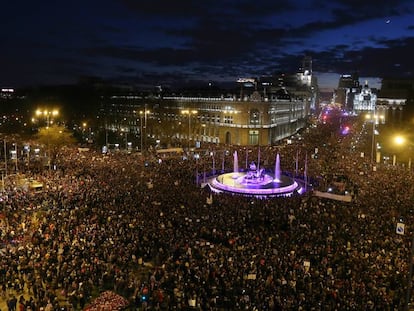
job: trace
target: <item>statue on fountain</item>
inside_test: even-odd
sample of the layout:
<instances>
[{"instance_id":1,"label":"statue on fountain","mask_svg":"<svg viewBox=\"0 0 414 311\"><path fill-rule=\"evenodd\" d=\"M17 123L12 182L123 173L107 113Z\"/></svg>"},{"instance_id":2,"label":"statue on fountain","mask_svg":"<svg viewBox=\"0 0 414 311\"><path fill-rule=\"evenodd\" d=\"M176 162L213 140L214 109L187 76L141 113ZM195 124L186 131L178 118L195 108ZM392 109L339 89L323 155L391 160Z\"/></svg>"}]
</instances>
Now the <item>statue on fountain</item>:
<instances>
[{"instance_id":1,"label":"statue on fountain","mask_svg":"<svg viewBox=\"0 0 414 311\"><path fill-rule=\"evenodd\" d=\"M253 162L251 162L249 166L249 170L247 173L244 178L248 180L263 180L264 176L264 169L257 170L256 164Z\"/></svg>"},{"instance_id":2,"label":"statue on fountain","mask_svg":"<svg viewBox=\"0 0 414 311\"><path fill-rule=\"evenodd\" d=\"M254 162L251 162L249 166L250 171L256 171L257 170L256 165Z\"/></svg>"}]
</instances>

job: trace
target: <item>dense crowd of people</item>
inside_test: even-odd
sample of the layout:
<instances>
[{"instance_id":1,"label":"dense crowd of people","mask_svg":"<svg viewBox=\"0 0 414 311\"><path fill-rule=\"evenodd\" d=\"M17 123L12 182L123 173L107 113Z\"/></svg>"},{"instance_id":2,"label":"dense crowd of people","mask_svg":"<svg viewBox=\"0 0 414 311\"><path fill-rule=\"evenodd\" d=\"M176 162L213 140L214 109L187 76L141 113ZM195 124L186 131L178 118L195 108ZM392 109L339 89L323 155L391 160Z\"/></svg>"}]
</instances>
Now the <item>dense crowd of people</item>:
<instances>
[{"instance_id":1,"label":"dense crowd of people","mask_svg":"<svg viewBox=\"0 0 414 311\"><path fill-rule=\"evenodd\" d=\"M34 192L21 186L17 178L8 177L2 196L0 266L1 299L7 300L9 310L82 310L101 292L111 291L127 299L129 310L399 310L405 303L409 262L411 225L414 221L412 206L413 173L403 167L379 165L374 171L370 159L361 157L359 152L349 148L351 141L342 140L339 148L335 145L324 147L316 141L308 144L274 148L251 149L249 162L260 158L271 166L276 153L281 153L282 169L295 171L295 148L301 145L299 174L317 177L324 172L339 172L346 175L358 191L351 203L313 197L312 193L267 199L223 194L211 194L208 187L201 187L205 171L211 171L211 154L195 159L143 157L119 153L104 155L90 151L83 153L67 151L58 157L57 169L24 176L44 183L42 191ZM223 157L223 168L232 169L232 157L217 152L218 171ZM406 235L395 234L397 222L406 223ZM318 157L310 156L318 146Z\"/></svg>"}]
</instances>

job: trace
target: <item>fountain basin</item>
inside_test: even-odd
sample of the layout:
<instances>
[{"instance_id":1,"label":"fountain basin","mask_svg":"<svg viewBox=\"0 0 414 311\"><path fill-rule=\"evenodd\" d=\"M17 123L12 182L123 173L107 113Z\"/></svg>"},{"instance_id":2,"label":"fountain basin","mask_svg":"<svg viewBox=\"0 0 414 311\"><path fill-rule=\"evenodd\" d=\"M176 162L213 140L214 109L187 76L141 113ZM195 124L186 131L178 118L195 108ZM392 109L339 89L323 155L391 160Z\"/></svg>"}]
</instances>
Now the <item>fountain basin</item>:
<instances>
[{"instance_id":1,"label":"fountain basin","mask_svg":"<svg viewBox=\"0 0 414 311\"><path fill-rule=\"evenodd\" d=\"M242 172L235 173L235 172L222 174L211 179L209 183L211 189L216 192L227 192L244 195L265 196L284 196L293 194L296 191L301 192L301 186L296 181L289 177L285 176L280 176L280 180L275 180L275 175L265 174L259 178L249 178L248 173Z\"/></svg>"}]
</instances>

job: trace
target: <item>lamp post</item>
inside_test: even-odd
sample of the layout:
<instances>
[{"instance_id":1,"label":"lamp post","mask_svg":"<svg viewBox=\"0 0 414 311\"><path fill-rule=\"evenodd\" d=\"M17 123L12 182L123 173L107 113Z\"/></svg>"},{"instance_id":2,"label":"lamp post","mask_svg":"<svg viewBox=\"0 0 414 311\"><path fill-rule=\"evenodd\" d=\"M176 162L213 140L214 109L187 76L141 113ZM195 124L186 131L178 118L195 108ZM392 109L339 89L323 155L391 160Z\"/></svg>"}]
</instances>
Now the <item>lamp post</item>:
<instances>
[{"instance_id":1,"label":"lamp post","mask_svg":"<svg viewBox=\"0 0 414 311\"><path fill-rule=\"evenodd\" d=\"M17 174L18 170L18 156L17 143L15 143L13 144L15 148L14 147L15 161L15 170Z\"/></svg>"},{"instance_id":2,"label":"lamp post","mask_svg":"<svg viewBox=\"0 0 414 311\"><path fill-rule=\"evenodd\" d=\"M374 113L374 117L372 121L372 137L371 154L371 159L374 163L375 162L374 160L374 156L375 140L375 111Z\"/></svg>"},{"instance_id":3,"label":"lamp post","mask_svg":"<svg viewBox=\"0 0 414 311\"><path fill-rule=\"evenodd\" d=\"M394 143L398 146L402 146L406 144L407 142L405 137L400 135L398 135L394 137ZM393 158L393 165L396 165L396 156L394 153Z\"/></svg>"},{"instance_id":4,"label":"lamp post","mask_svg":"<svg viewBox=\"0 0 414 311\"><path fill-rule=\"evenodd\" d=\"M410 171L411 169L412 160L411 156L411 152L413 145L413 144L409 138L408 140L405 136L399 135L398 135L393 138L393 143L401 148L402 147L407 148L408 152L405 154L408 155L408 164L407 166ZM394 154L393 159L395 163L396 161L396 157Z\"/></svg>"},{"instance_id":5,"label":"lamp post","mask_svg":"<svg viewBox=\"0 0 414 311\"><path fill-rule=\"evenodd\" d=\"M385 116L381 115L377 115L375 110L374 109L373 115L367 114L366 117L367 120L371 120L372 124L372 128L371 147L371 161L375 162L376 152L375 143L376 145L375 139L375 135L377 135L376 126L376 124L378 124L380 119L383 120Z\"/></svg>"},{"instance_id":6,"label":"lamp post","mask_svg":"<svg viewBox=\"0 0 414 311\"><path fill-rule=\"evenodd\" d=\"M53 118L59 114L58 110L43 110L39 109L36 111L36 115L39 117L44 116L42 117L46 118L46 124L48 129L50 125L52 122L53 124L53 120L50 120L51 115Z\"/></svg>"},{"instance_id":7,"label":"lamp post","mask_svg":"<svg viewBox=\"0 0 414 311\"><path fill-rule=\"evenodd\" d=\"M125 136L125 150L128 151L128 128L122 128L121 130L122 132Z\"/></svg>"},{"instance_id":8,"label":"lamp post","mask_svg":"<svg viewBox=\"0 0 414 311\"><path fill-rule=\"evenodd\" d=\"M106 116L105 119L105 145L107 153L109 151L108 138L108 126Z\"/></svg>"},{"instance_id":9,"label":"lamp post","mask_svg":"<svg viewBox=\"0 0 414 311\"><path fill-rule=\"evenodd\" d=\"M140 145L141 153L142 155L144 144L145 146L145 141L143 141L143 127L145 130L145 137L146 135L147 120L147 116L150 112L150 111L146 109L146 105L144 111L141 111L139 112L140 116ZM144 119L144 127L143 124L143 117Z\"/></svg>"},{"instance_id":10,"label":"lamp post","mask_svg":"<svg viewBox=\"0 0 414 311\"><path fill-rule=\"evenodd\" d=\"M6 140L4 137L4 154L5 170L5 174L7 178L7 147Z\"/></svg>"},{"instance_id":11,"label":"lamp post","mask_svg":"<svg viewBox=\"0 0 414 311\"><path fill-rule=\"evenodd\" d=\"M87 125L86 121L85 123L84 121L82 124L82 139L83 141L87 141L88 143L89 138L86 131Z\"/></svg>"},{"instance_id":12,"label":"lamp post","mask_svg":"<svg viewBox=\"0 0 414 311\"><path fill-rule=\"evenodd\" d=\"M52 117L50 116L54 117L58 116L59 112L59 111L55 109L53 110L44 110L38 109L37 111L36 109L36 114L38 117L42 117L46 119L47 138L48 158L48 164L49 172L51 169L50 148L50 145L49 138L50 140L49 133L50 124L53 123L53 120L49 119Z\"/></svg>"},{"instance_id":13,"label":"lamp post","mask_svg":"<svg viewBox=\"0 0 414 311\"><path fill-rule=\"evenodd\" d=\"M371 120L372 124L372 131L371 136L372 134L371 141L371 154L370 158L374 163L374 155L375 137L375 111L373 116L372 118L370 114L368 114L364 117L368 120Z\"/></svg>"},{"instance_id":14,"label":"lamp post","mask_svg":"<svg viewBox=\"0 0 414 311\"><path fill-rule=\"evenodd\" d=\"M143 128L142 124L143 120L143 111L141 111L139 112L140 116L140 150L142 155L143 149L143 134L142 132Z\"/></svg>"},{"instance_id":15,"label":"lamp post","mask_svg":"<svg viewBox=\"0 0 414 311\"><path fill-rule=\"evenodd\" d=\"M198 113L198 111L196 110L183 110L181 113L185 115L188 115L188 152L190 152L190 144L191 126L191 115L194 115Z\"/></svg>"}]
</instances>

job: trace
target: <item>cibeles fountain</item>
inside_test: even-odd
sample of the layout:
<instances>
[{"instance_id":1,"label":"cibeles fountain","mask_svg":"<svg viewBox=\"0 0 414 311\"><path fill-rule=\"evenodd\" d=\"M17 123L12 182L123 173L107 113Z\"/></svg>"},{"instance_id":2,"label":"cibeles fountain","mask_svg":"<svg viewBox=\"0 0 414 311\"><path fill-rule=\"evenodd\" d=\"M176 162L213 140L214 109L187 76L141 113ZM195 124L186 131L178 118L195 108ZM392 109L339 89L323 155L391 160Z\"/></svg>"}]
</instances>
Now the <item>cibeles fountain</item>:
<instances>
[{"instance_id":1,"label":"cibeles fountain","mask_svg":"<svg viewBox=\"0 0 414 311\"><path fill-rule=\"evenodd\" d=\"M233 172L221 174L210 179L209 184L211 189L216 192L225 192L250 196L289 196L295 193L303 193L304 190L300 183L299 183L292 178L281 174L280 163L280 158L279 154L276 155L275 166L273 172L267 172L264 168L260 168L258 164L251 162L247 171L239 171L238 164L238 156L236 150L233 155Z\"/></svg>"}]
</instances>

